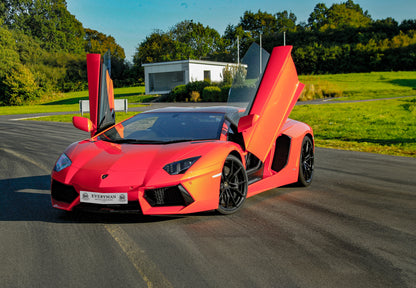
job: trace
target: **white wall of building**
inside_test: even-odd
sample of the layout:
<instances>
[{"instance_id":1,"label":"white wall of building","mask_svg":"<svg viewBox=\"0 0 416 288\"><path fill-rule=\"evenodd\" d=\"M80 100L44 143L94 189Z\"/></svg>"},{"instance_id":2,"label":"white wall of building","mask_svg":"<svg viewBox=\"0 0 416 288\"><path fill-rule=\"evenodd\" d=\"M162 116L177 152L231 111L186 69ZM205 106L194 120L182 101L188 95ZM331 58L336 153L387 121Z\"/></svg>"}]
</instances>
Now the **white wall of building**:
<instances>
[{"instance_id":1,"label":"white wall of building","mask_svg":"<svg viewBox=\"0 0 416 288\"><path fill-rule=\"evenodd\" d=\"M223 69L228 65L237 65L233 63L215 62L210 61L190 60L184 60L180 61L165 62L144 64L145 72L145 88L146 94L165 94L170 92L170 89L158 90L153 88L157 87L173 87L195 81L204 81L204 71L210 71L210 82L221 82L223 79ZM174 73L164 74L162 73L174 72L178 72L180 71L184 71L184 79L183 83L175 79L169 79L170 75L174 75ZM149 80L152 79L159 79L159 81L163 81L166 83L158 83L163 85L156 85ZM159 76L155 74L160 73Z\"/></svg>"},{"instance_id":2,"label":"white wall of building","mask_svg":"<svg viewBox=\"0 0 416 288\"><path fill-rule=\"evenodd\" d=\"M219 65L203 63L196 63L190 62L189 64L190 78L190 82L199 81L203 81L204 79L204 71L210 71L211 77L210 81L213 82L220 82L223 80L222 73L223 75L223 70L227 64L224 65L220 64Z\"/></svg>"}]
</instances>

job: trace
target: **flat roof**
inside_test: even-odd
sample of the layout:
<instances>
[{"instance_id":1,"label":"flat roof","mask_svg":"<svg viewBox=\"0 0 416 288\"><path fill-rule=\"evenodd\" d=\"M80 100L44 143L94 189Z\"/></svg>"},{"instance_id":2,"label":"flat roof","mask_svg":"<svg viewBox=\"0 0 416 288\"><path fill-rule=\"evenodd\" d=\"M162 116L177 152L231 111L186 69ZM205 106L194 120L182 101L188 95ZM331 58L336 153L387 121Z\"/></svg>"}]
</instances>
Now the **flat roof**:
<instances>
[{"instance_id":1,"label":"flat roof","mask_svg":"<svg viewBox=\"0 0 416 288\"><path fill-rule=\"evenodd\" d=\"M170 61L164 62L146 63L141 65L145 67L148 66L168 65L181 64L188 64L192 63L193 64L212 65L222 66L231 65L236 66L239 64L237 63L218 62L214 61L200 60L188 59L190 60L186 60ZM241 64L245 66L247 65L243 64Z\"/></svg>"},{"instance_id":2,"label":"flat roof","mask_svg":"<svg viewBox=\"0 0 416 288\"><path fill-rule=\"evenodd\" d=\"M142 112L143 113L165 112L176 112L180 113L193 112L197 112L218 113L222 113L226 114L231 113L236 113L241 112L245 109L232 106L227 106L225 102L224 104L226 105L220 106L198 107L179 107L175 106L169 107L159 108Z\"/></svg>"}]
</instances>

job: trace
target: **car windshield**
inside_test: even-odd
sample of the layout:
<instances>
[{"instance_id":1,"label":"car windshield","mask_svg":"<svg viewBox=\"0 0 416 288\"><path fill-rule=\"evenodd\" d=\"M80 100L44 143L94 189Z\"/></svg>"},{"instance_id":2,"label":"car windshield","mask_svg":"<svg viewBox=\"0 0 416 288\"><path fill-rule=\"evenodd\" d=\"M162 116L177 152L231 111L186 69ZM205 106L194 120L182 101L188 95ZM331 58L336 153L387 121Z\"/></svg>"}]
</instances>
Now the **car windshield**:
<instances>
[{"instance_id":1,"label":"car windshield","mask_svg":"<svg viewBox=\"0 0 416 288\"><path fill-rule=\"evenodd\" d=\"M249 48L238 66L233 72L233 83L231 87L227 101L229 105L244 108L245 110L242 116L247 115L249 112L253 103L264 72L268 62L270 55L268 52L255 43L253 43Z\"/></svg>"},{"instance_id":2,"label":"car windshield","mask_svg":"<svg viewBox=\"0 0 416 288\"><path fill-rule=\"evenodd\" d=\"M220 113L196 112L153 112L149 113L142 113L118 124L103 133L98 135L97 139L118 143L147 144L161 144L199 140L206 140L219 139L224 119L224 114Z\"/></svg>"}]
</instances>

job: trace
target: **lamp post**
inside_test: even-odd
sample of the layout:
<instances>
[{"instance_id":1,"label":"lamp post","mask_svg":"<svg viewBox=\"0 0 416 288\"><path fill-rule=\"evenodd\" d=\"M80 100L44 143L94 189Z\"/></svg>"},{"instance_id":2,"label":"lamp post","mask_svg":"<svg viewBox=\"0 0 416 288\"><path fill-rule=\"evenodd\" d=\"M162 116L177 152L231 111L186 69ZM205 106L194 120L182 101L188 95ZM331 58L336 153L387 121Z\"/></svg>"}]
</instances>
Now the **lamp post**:
<instances>
[{"instance_id":1,"label":"lamp post","mask_svg":"<svg viewBox=\"0 0 416 288\"><path fill-rule=\"evenodd\" d=\"M260 45L259 62L260 60L259 65L259 75L263 74L262 73L262 32L260 30Z\"/></svg>"},{"instance_id":2,"label":"lamp post","mask_svg":"<svg viewBox=\"0 0 416 288\"><path fill-rule=\"evenodd\" d=\"M238 66L240 63L240 56L239 41L239 37L237 34L237 54Z\"/></svg>"}]
</instances>

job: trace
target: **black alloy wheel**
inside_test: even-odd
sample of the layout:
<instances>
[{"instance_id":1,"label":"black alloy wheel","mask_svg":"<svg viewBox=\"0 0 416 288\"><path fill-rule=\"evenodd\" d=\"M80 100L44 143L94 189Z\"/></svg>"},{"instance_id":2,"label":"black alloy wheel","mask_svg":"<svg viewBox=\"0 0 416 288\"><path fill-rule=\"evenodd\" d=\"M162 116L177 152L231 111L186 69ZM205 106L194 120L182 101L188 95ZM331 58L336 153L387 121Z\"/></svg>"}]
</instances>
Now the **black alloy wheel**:
<instances>
[{"instance_id":1,"label":"black alloy wheel","mask_svg":"<svg viewBox=\"0 0 416 288\"><path fill-rule=\"evenodd\" d=\"M248 184L247 175L244 167L239 159L233 155L229 155L226 159L222 171L220 188L218 212L225 215L231 214L237 212L243 205L245 201L247 194L247 190Z\"/></svg>"},{"instance_id":2,"label":"black alloy wheel","mask_svg":"<svg viewBox=\"0 0 416 288\"><path fill-rule=\"evenodd\" d=\"M299 168L298 185L306 187L310 185L312 181L313 176L314 164L314 148L313 143L310 137L309 136L305 136L303 140L302 145L300 157Z\"/></svg>"}]
</instances>

